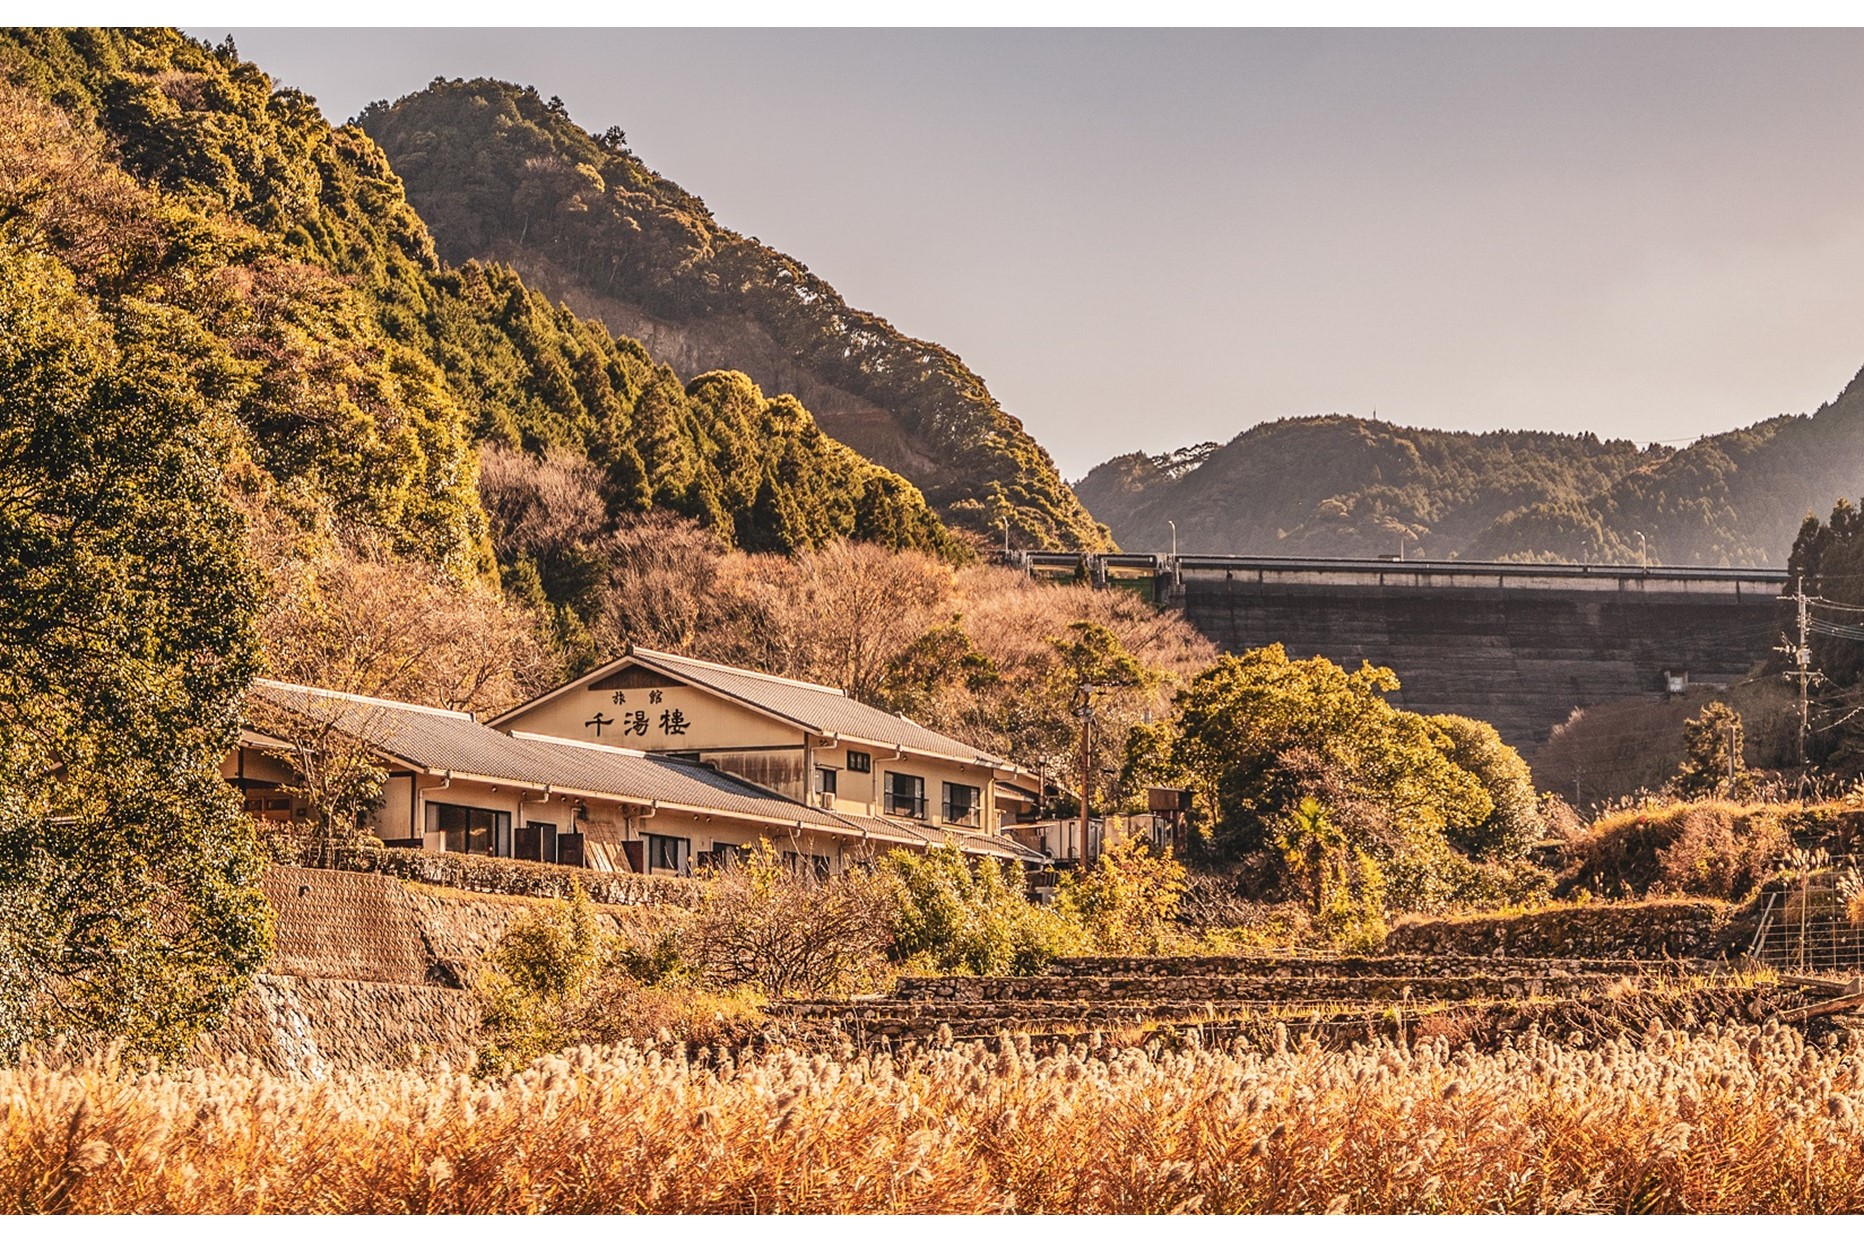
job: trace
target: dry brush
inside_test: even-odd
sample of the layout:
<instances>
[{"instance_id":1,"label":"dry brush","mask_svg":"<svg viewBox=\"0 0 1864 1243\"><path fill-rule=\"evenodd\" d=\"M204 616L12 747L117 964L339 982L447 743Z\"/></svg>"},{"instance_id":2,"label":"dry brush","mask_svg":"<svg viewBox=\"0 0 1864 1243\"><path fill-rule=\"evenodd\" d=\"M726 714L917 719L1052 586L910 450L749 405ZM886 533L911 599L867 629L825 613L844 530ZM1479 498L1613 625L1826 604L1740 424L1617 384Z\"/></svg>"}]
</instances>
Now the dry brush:
<instances>
[{"instance_id":1,"label":"dry brush","mask_svg":"<svg viewBox=\"0 0 1864 1243\"><path fill-rule=\"evenodd\" d=\"M1065 1048L1037 1055L1025 1039L888 1053L773 1050L749 1054L625 1046L546 1059L499 1082L438 1068L305 1083L234 1067L156 1075L101 1057L60 1065L38 1060L0 1073L0 1179L6 1206L18 1211L313 1212L1116 1212L1527 1211L1854 1212L1864 1207L1864 1040L1809 1044L1794 1029L1673 1031L1579 1049L1529 1036L1500 1052L1451 1051L1446 1041L1268 1052Z\"/></svg>"}]
</instances>

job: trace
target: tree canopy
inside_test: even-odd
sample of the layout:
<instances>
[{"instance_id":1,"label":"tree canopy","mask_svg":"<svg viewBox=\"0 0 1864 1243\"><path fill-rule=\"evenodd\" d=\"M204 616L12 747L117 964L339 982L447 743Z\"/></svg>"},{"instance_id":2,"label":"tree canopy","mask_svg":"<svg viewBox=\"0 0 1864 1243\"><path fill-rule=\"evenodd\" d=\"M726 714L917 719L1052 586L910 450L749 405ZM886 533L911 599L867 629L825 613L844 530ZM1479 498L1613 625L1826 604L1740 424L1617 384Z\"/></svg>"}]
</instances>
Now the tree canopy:
<instances>
[{"instance_id":1,"label":"tree canopy","mask_svg":"<svg viewBox=\"0 0 1864 1243\"><path fill-rule=\"evenodd\" d=\"M510 260L587 312L639 321L658 336L673 336L700 368L731 366L820 405L839 435L917 484L948 520L995 540L1005 520L1023 546L1105 548L1106 536L1061 479L1047 453L994 399L983 381L944 347L907 337L879 316L855 308L799 261L720 225L699 198L646 167L614 129L599 137L577 127L561 104L531 88L485 79L437 79L419 93L366 108L356 123L387 152L446 256L457 262L495 257Z\"/></svg>"},{"instance_id":2,"label":"tree canopy","mask_svg":"<svg viewBox=\"0 0 1864 1243\"><path fill-rule=\"evenodd\" d=\"M1321 876L1322 860L1340 853L1335 872L1361 854L1379 869L1376 888L1397 909L1432 909L1473 898L1513 881L1472 861L1471 854L1514 860L1526 844L1519 799L1524 794L1519 757L1472 722L1446 723L1393 707L1385 697L1400 686L1390 670L1365 664L1351 672L1322 657L1292 661L1278 644L1221 658L1178 693L1166 744L1142 736L1150 764L1183 774L1201 796L1213 850L1232 858L1272 849L1292 856ZM1491 789L1506 800L1501 817Z\"/></svg>"},{"instance_id":3,"label":"tree canopy","mask_svg":"<svg viewBox=\"0 0 1864 1243\"><path fill-rule=\"evenodd\" d=\"M220 488L227 443L216 374L173 307L145 298L102 303L55 256L21 249L13 221L0 216L0 1054L58 1035L117 1037L138 1050L174 1056L225 1010L269 950L269 917L258 893L254 831L217 769L234 732L236 699L254 669L256 591L237 515Z\"/></svg>"}]
</instances>

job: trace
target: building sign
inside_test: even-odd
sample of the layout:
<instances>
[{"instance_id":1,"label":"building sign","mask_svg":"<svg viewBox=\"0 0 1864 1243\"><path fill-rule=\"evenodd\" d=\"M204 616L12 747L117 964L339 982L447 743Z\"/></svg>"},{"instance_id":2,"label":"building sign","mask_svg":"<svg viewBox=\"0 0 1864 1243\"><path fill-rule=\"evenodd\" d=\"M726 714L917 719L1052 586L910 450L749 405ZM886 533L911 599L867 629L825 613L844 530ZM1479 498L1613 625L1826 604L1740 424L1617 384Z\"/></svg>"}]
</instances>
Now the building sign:
<instances>
[{"instance_id":1,"label":"building sign","mask_svg":"<svg viewBox=\"0 0 1864 1243\"><path fill-rule=\"evenodd\" d=\"M646 737L652 732L664 737L684 736L694 723L681 708L661 708L657 715L640 708L622 712L618 717L610 717L600 710L584 724L600 739L606 735L613 738ZM660 701L660 692L651 692L653 702ZM614 697L618 704L622 701L624 694L618 691Z\"/></svg>"}]
</instances>

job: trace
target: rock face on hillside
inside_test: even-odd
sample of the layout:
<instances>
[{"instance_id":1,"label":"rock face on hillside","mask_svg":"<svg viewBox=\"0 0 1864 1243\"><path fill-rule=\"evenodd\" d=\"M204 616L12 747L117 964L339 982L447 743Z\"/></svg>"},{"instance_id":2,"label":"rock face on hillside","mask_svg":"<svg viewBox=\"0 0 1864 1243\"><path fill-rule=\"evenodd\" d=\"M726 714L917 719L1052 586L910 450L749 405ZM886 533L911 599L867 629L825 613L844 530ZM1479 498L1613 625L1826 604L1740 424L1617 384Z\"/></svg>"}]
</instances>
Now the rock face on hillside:
<instances>
[{"instance_id":1,"label":"rock face on hillside","mask_svg":"<svg viewBox=\"0 0 1864 1243\"><path fill-rule=\"evenodd\" d=\"M365 110L358 124L384 148L444 255L453 260L492 259L511 265L538 287L633 338L686 375L724 367L746 372L767 392L796 394L829 434L913 481L949 521L994 538L1006 518L1019 545L1104 549L1108 538L1057 474L1050 457L955 355L937 344L910 339L879 316L853 308L801 263L718 224L700 199L652 172L629 151L619 130L597 137L577 127L556 100L545 101L535 90L484 80L438 81L413 96Z\"/></svg>"},{"instance_id":2,"label":"rock face on hillside","mask_svg":"<svg viewBox=\"0 0 1864 1243\"><path fill-rule=\"evenodd\" d=\"M1838 498L1864 495L1864 385L1855 379L1836 399L1810 415L1776 417L1675 450L1615 440L1537 432L1463 433L1404 427L1340 414L1280 420L1252 428L1221 447L1205 446L1155 458L1132 453L1101 464L1076 486L1079 496L1130 551L1162 551L1170 545L1168 520L1176 521L1181 552L1364 557L1404 552L1413 557L1571 562L1783 566L1804 516L1827 513Z\"/></svg>"}]
</instances>

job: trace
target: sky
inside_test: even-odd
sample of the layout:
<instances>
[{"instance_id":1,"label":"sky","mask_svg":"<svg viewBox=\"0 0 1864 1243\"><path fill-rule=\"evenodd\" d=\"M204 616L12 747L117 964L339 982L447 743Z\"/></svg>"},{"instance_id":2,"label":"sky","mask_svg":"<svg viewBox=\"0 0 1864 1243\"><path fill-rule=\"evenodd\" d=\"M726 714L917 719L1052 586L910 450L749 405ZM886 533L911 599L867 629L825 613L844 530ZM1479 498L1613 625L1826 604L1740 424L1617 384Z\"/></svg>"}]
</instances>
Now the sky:
<instances>
[{"instance_id":1,"label":"sky","mask_svg":"<svg viewBox=\"0 0 1864 1243\"><path fill-rule=\"evenodd\" d=\"M1864 361L1864 31L1514 31L231 30L243 56L316 98L334 122L441 77L502 77L559 97L587 130L619 125L647 164L705 200L719 222L798 258L852 303L959 354L1076 480L1109 456L1222 440L1277 416L1339 412L1447 429L1538 428L1677 443L1782 413L1808 412L1838 394Z\"/></svg>"}]
</instances>

